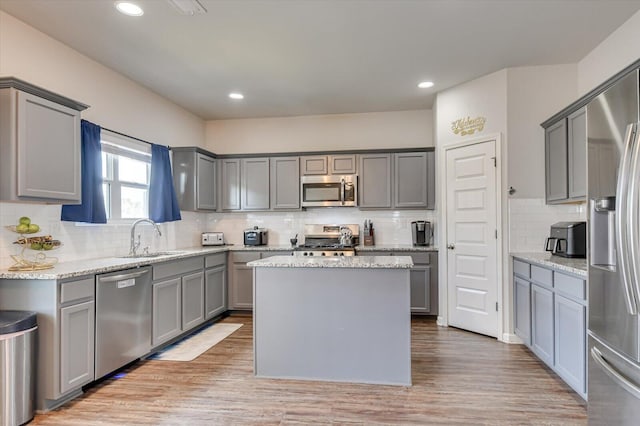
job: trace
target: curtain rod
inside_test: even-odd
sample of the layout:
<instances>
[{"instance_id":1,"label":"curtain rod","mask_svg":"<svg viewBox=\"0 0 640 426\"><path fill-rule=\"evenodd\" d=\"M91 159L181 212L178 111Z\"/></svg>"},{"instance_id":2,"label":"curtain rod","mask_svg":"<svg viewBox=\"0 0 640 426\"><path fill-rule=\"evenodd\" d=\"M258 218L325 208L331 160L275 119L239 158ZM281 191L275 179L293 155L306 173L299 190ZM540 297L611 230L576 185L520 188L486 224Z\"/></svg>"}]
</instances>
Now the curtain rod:
<instances>
[{"instance_id":1,"label":"curtain rod","mask_svg":"<svg viewBox=\"0 0 640 426\"><path fill-rule=\"evenodd\" d=\"M146 141L142 139L135 137L110 129L101 126L101 129L122 136L141 142L151 145L154 145L154 143ZM168 144L167 147L170 151L172 149L171 148Z\"/></svg>"}]
</instances>

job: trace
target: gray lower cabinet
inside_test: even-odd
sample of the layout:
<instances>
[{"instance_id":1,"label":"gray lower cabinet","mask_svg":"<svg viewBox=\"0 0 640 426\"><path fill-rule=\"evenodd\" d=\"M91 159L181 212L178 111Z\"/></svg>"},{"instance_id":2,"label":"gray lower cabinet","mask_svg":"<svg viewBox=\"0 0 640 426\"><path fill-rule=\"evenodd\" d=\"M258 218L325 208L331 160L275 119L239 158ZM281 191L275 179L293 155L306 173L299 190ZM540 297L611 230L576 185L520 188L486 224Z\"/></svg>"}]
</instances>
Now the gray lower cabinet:
<instances>
[{"instance_id":1,"label":"gray lower cabinet","mask_svg":"<svg viewBox=\"0 0 640 426\"><path fill-rule=\"evenodd\" d=\"M93 300L60 308L60 393L66 393L94 380L94 360L95 304Z\"/></svg>"},{"instance_id":2,"label":"gray lower cabinet","mask_svg":"<svg viewBox=\"0 0 640 426\"><path fill-rule=\"evenodd\" d=\"M194 257L160 263L153 266L152 301L152 346L156 347L202 323L205 318L204 309L205 292L204 273L204 260L202 256Z\"/></svg>"},{"instance_id":3,"label":"gray lower cabinet","mask_svg":"<svg viewBox=\"0 0 640 426\"><path fill-rule=\"evenodd\" d=\"M437 252L425 252L421 251L405 252L371 251L358 251L358 256L411 256L414 264L410 272L410 305L412 314L438 315L438 298L437 259L438 255Z\"/></svg>"},{"instance_id":4,"label":"gray lower cabinet","mask_svg":"<svg viewBox=\"0 0 640 426\"><path fill-rule=\"evenodd\" d=\"M38 201L65 204L79 204L81 200L81 158L80 111L88 107L69 99L31 86L23 82L14 84L17 80L3 77L0 81L0 200L19 201ZM17 86L25 90L19 90L13 86Z\"/></svg>"},{"instance_id":5,"label":"gray lower cabinet","mask_svg":"<svg viewBox=\"0 0 640 426\"><path fill-rule=\"evenodd\" d=\"M516 335L521 338L527 347L531 347L531 283L518 277L514 277L514 330Z\"/></svg>"},{"instance_id":6,"label":"gray lower cabinet","mask_svg":"<svg viewBox=\"0 0 640 426\"><path fill-rule=\"evenodd\" d=\"M586 371L586 335L576 330L586 330L586 307L576 302L557 294L556 293L554 303L555 325L555 370L567 383L577 391L582 394L586 393L586 381L585 377Z\"/></svg>"},{"instance_id":7,"label":"gray lower cabinet","mask_svg":"<svg viewBox=\"0 0 640 426\"><path fill-rule=\"evenodd\" d=\"M217 254L209 255L205 257L205 269L204 273L205 287L205 321L221 314L227 310L227 253L219 253Z\"/></svg>"},{"instance_id":8,"label":"gray lower cabinet","mask_svg":"<svg viewBox=\"0 0 640 426\"><path fill-rule=\"evenodd\" d=\"M554 361L554 325L553 292L536 284L532 284L531 289L531 318L532 326L531 347L534 353L547 364L553 365Z\"/></svg>"},{"instance_id":9,"label":"gray lower cabinet","mask_svg":"<svg viewBox=\"0 0 640 426\"><path fill-rule=\"evenodd\" d=\"M241 171L242 169L241 188L241 210L268 210L270 202L270 187L269 164L269 158L244 158L242 161Z\"/></svg>"},{"instance_id":10,"label":"gray lower cabinet","mask_svg":"<svg viewBox=\"0 0 640 426\"><path fill-rule=\"evenodd\" d=\"M172 149L173 181L178 202L181 210L190 211L215 211L217 204L217 161L212 154L205 154L200 148L186 147Z\"/></svg>"},{"instance_id":11,"label":"gray lower cabinet","mask_svg":"<svg viewBox=\"0 0 640 426\"><path fill-rule=\"evenodd\" d=\"M37 312L38 318L36 372L35 409L46 411L58 406L67 400L81 393L81 388L95 379L95 277L91 275L82 277L60 280L0 279L0 310L21 310Z\"/></svg>"},{"instance_id":12,"label":"gray lower cabinet","mask_svg":"<svg viewBox=\"0 0 640 426\"><path fill-rule=\"evenodd\" d=\"M587 394L586 381L587 292L585 279L565 272L530 264L520 259L514 259L513 264L514 278L514 326L515 332L531 350L581 396L586 399Z\"/></svg>"},{"instance_id":13,"label":"gray lower cabinet","mask_svg":"<svg viewBox=\"0 0 640 426\"><path fill-rule=\"evenodd\" d=\"M271 209L276 210L295 210L300 209L300 161L299 157L274 157L270 159L270 171L271 175L270 184Z\"/></svg>"},{"instance_id":14,"label":"gray lower cabinet","mask_svg":"<svg viewBox=\"0 0 640 426\"><path fill-rule=\"evenodd\" d=\"M359 191L359 208L392 208L392 154L388 153L381 154L361 154L359 157L359 175L358 179Z\"/></svg>"},{"instance_id":15,"label":"gray lower cabinet","mask_svg":"<svg viewBox=\"0 0 640 426\"><path fill-rule=\"evenodd\" d=\"M221 159L219 168L220 170L220 210L241 210L241 159Z\"/></svg>"}]
</instances>

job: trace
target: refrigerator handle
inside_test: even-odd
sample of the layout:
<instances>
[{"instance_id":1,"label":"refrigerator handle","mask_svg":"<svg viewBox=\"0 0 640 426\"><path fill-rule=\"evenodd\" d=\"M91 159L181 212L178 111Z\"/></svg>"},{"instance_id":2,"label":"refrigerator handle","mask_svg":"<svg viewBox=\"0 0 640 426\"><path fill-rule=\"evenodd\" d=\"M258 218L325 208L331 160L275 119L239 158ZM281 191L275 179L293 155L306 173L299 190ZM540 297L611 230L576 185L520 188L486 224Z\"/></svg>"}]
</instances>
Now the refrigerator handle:
<instances>
[{"instance_id":1,"label":"refrigerator handle","mask_svg":"<svg viewBox=\"0 0 640 426\"><path fill-rule=\"evenodd\" d=\"M603 356L601 352L595 347L591 347L591 356L598 366L614 381L636 398L640 399L640 387L632 382L615 369Z\"/></svg>"},{"instance_id":2,"label":"refrigerator handle","mask_svg":"<svg viewBox=\"0 0 640 426\"><path fill-rule=\"evenodd\" d=\"M628 212L627 232L628 236L630 257L630 275L632 288L637 302L640 303L640 234L639 226L640 226L640 145L638 129L640 122L629 126L633 128L633 133L631 141L630 178L628 194L629 198L627 206Z\"/></svg>"},{"instance_id":3,"label":"refrigerator handle","mask_svg":"<svg viewBox=\"0 0 640 426\"><path fill-rule=\"evenodd\" d=\"M629 202L628 204L630 170L635 130L635 124L630 124L627 128L625 139L624 149L619 170L616 192L616 210L615 225L617 260L618 268L623 286L628 313L632 315L638 314L636 294L632 287L631 274L632 260L628 258L631 255L630 250L628 227L629 222L628 213Z\"/></svg>"}]
</instances>

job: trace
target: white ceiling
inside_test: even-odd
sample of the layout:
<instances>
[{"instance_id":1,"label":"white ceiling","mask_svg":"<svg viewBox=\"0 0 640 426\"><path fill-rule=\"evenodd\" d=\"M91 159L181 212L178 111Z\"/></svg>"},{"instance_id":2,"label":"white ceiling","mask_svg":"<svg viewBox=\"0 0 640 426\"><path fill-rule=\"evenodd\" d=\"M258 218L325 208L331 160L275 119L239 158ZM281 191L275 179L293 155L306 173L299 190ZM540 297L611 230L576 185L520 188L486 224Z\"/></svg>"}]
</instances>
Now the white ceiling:
<instances>
[{"instance_id":1,"label":"white ceiling","mask_svg":"<svg viewBox=\"0 0 640 426\"><path fill-rule=\"evenodd\" d=\"M132 0L144 8L145 16L134 18L118 14L112 0L0 0L1 9L193 112L204 119L215 119L402 110L430 108L436 92L506 67L568 63L576 63L640 8L640 0L236 0L199 0L209 12L205 15L183 16L164 0ZM430 89L417 89L417 82L432 79L437 85ZM231 101L227 96L232 90L244 93L244 101Z\"/></svg>"}]
</instances>

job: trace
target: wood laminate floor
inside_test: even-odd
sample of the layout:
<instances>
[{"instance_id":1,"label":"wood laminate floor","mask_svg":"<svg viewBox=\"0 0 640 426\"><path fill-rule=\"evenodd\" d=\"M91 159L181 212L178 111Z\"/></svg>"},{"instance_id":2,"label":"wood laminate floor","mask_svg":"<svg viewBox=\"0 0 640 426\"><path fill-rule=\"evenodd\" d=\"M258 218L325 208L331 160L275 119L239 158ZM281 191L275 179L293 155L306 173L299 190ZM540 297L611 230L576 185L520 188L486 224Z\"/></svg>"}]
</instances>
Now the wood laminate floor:
<instances>
[{"instance_id":1,"label":"wood laminate floor","mask_svg":"<svg viewBox=\"0 0 640 426\"><path fill-rule=\"evenodd\" d=\"M245 326L192 362L142 361L124 370L121 378L110 378L88 389L83 396L50 413L37 415L31 425L152 425L349 424L419 424L423 425L456 424L471 425L484 424L511 425L515 424L586 425L586 404L523 346L502 344L494 339L451 328L439 328L431 318L413 318L412 323L412 387L403 387L287 380L259 379L253 376L252 321L251 316L229 316L223 322L242 322Z\"/></svg>"}]
</instances>

